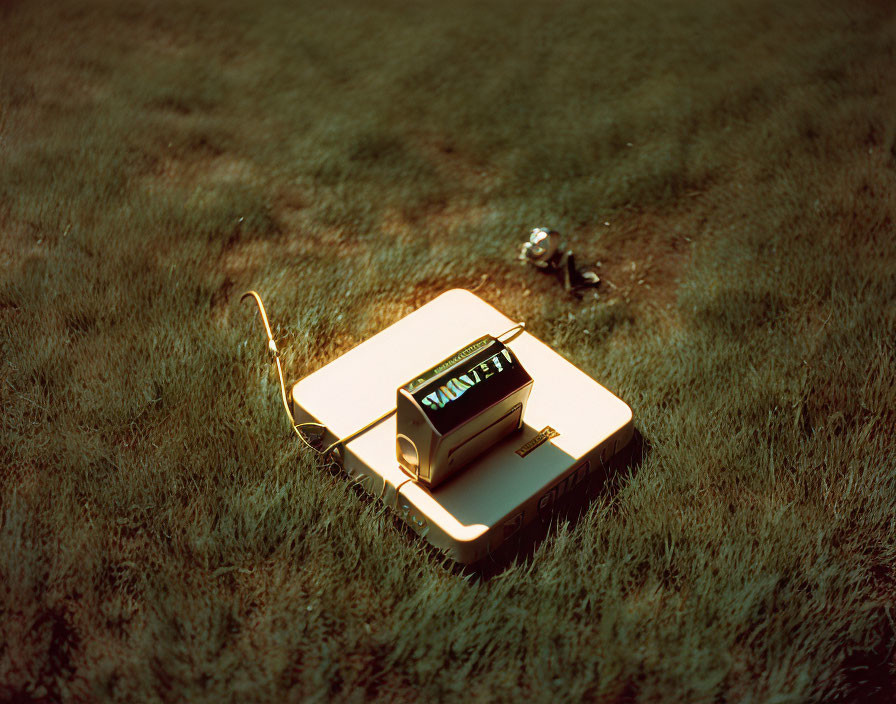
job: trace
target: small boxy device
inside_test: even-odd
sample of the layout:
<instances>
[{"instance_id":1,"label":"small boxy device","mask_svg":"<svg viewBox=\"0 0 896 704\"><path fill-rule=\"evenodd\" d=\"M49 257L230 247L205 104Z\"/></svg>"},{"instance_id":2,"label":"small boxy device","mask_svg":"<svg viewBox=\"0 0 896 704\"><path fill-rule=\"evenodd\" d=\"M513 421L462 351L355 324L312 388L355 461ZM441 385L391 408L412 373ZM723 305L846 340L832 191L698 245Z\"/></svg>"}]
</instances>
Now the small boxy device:
<instances>
[{"instance_id":1,"label":"small boxy device","mask_svg":"<svg viewBox=\"0 0 896 704\"><path fill-rule=\"evenodd\" d=\"M347 473L399 512L417 533L460 563L473 563L487 556L531 521L550 518L557 498L580 489L588 475L602 471L607 461L630 441L633 431L631 410L625 403L525 330L506 338L515 323L469 291L450 290L295 384L290 398L295 423L316 423L326 427L321 441L326 445L345 438L336 454Z\"/></svg>"},{"instance_id":2,"label":"small boxy device","mask_svg":"<svg viewBox=\"0 0 896 704\"><path fill-rule=\"evenodd\" d=\"M399 465L413 478L431 488L436 487L510 433L521 429L524 411L533 381L508 347L491 335L485 335L398 389L396 402L397 426L396 446Z\"/></svg>"}]
</instances>

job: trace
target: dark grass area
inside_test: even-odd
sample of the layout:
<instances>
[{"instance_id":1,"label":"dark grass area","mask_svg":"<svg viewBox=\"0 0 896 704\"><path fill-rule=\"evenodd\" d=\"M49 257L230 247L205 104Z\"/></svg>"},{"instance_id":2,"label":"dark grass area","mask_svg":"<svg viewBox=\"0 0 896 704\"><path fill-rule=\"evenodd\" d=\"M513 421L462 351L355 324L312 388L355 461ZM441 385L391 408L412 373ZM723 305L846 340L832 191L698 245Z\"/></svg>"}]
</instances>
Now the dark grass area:
<instances>
[{"instance_id":1,"label":"dark grass area","mask_svg":"<svg viewBox=\"0 0 896 704\"><path fill-rule=\"evenodd\" d=\"M0 699L14 701L388 700L798 702L894 701L896 570L896 6L888 2L412 3L408 2L120 3L0 2ZM263 293L290 381L309 373L447 289L470 287L631 404L646 449L639 460L494 568L454 570L401 529L393 516L304 451L285 422L253 309L236 301L247 287ZM583 262L599 262L603 283L597 297L567 298L553 281L514 262L518 244L539 224L562 230Z\"/></svg>"}]
</instances>

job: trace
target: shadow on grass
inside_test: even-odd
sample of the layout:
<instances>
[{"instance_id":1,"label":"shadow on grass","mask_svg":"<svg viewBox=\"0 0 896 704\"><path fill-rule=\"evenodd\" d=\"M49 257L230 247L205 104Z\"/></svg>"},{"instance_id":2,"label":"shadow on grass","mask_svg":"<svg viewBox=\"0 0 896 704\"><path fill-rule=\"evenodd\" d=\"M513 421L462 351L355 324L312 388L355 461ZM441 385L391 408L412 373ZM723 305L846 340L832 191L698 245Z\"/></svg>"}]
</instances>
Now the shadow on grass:
<instances>
[{"instance_id":1,"label":"shadow on grass","mask_svg":"<svg viewBox=\"0 0 896 704\"><path fill-rule=\"evenodd\" d=\"M867 704L891 704L896 701L896 676L891 667L893 648L893 627L888 624L879 630L877 641L870 649L863 649L852 654L845 659L842 668L846 675L847 689L850 693L851 701Z\"/></svg>"}]
</instances>

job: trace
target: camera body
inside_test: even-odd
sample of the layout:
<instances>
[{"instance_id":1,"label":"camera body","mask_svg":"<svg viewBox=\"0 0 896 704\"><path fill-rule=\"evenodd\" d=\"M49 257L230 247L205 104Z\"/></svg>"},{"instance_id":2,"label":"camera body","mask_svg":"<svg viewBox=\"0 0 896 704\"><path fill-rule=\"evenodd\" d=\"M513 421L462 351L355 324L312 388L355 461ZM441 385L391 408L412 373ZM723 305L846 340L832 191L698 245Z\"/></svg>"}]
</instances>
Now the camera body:
<instances>
[{"instance_id":1,"label":"camera body","mask_svg":"<svg viewBox=\"0 0 896 704\"><path fill-rule=\"evenodd\" d=\"M533 382L512 351L492 335L484 335L397 389L396 405L396 452L399 465L410 476L432 489L438 486L509 434L522 429L522 420Z\"/></svg>"}]
</instances>

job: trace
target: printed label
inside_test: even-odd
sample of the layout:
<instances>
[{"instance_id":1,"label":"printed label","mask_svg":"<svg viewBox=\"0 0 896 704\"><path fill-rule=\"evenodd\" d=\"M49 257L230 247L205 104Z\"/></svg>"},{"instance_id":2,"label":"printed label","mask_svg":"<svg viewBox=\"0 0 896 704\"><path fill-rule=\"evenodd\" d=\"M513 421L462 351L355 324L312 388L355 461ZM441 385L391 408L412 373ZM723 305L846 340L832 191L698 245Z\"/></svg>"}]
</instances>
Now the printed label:
<instances>
[{"instance_id":1,"label":"printed label","mask_svg":"<svg viewBox=\"0 0 896 704\"><path fill-rule=\"evenodd\" d=\"M538 447L550 439L559 436L558 432L549 426L546 426L545 428L515 451L520 457L524 457L533 451Z\"/></svg>"},{"instance_id":2,"label":"printed label","mask_svg":"<svg viewBox=\"0 0 896 704\"><path fill-rule=\"evenodd\" d=\"M412 393L427 381L437 376L447 369L457 364L464 359L488 345L494 339L490 336L483 336L447 359L428 370L415 380L406 385L408 392Z\"/></svg>"}]
</instances>

